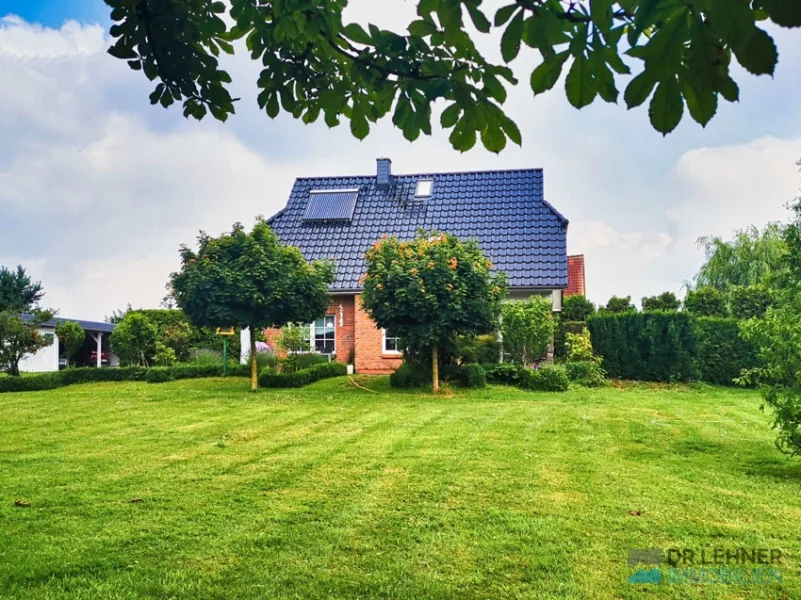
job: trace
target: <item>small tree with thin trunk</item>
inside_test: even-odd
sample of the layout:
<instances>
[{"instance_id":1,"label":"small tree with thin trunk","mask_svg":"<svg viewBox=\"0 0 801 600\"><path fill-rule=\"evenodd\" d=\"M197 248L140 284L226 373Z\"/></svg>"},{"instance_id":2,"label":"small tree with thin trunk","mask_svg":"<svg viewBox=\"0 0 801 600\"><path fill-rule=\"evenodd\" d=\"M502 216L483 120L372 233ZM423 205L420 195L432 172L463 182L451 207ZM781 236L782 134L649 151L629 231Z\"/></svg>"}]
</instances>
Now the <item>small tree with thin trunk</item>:
<instances>
[{"instance_id":1,"label":"small tree with thin trunk","mask_svg":"<svg viewBox=\"0 0 801 600\"><path fill-rule=\"evenodd\" d=\"M144 314L134 311L127 314L116 327L110 338L111 349L124 365L149 366L156 352L156 346L158 338L158 329Z\"/></svg>"},{"instance_id":2,"label":"small tree with thin trunk","mask_svg":"<svg viewBox=\"0 0 801 600\"><path fill-rule=\"evenodd\" d=\"M84 329L77 323L73 321L59 321L55 329L55 333L59 340L61 352L69 365L72 358L82 346L86 335Z\"/></svg>"},{"instance_id":3,"label":"small tree with thin trunk","mask_svg":"<svg viewBox=\"0 0 801 600\"><path fill-rule=\"evenodd\" d=\"M497 330L499 325L500 304L506 293L505 275L491 273L492 264L482 253L476 241L462 242L453 235L422 231L412 241L404 242L394 237L380 239L366 253L367 266L362 301L365 310L378 326L396 332L412 346L429 348L431 357L433 390L439 390L439 349L456 334L484 334Z\"/></svg>"},{"instance_id":4,"label":"small tree with thin trunk","mask_svg":"<svg viewBox=\"0 0 801 600\"><path fill-rule=\"evenodd\" d=\"M251 388L255 390L258 386L256 331L270 327L279 328L291 323L308 323L325 315L330 303L328 287L334 280L334 269L332 263L319 261L307 262L297 248L283 246L264 220L259 218L251 232L247 233L241 224L235 224L231 232L214 239L201 231L197 252L185 246L181 248L182 270L171 275L171 285L177 304L186 314L192 324L201 327L217 327L232 326L250 329Z\"/></svg>"}]
</instances>

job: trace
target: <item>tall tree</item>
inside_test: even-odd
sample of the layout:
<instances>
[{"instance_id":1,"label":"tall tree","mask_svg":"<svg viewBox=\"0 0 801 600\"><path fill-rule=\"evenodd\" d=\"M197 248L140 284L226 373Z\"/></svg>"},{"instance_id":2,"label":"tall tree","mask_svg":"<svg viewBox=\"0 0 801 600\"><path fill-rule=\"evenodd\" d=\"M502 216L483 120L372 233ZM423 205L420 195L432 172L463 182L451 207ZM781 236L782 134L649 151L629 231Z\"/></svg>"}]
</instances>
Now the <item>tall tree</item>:
<instances>
[{"instance_id":1,"label":"tall tree","mask_svg":"<svg viewBox=\"0 0 801 600\"><path fill-rule=\"evenodd\" d=\"M53 317L53 311L40 308L38 304L44 295L41 283L32 281L22 266L18 266L15 271L0 266L0 368L13 376L19 376L19 364L25 355L31 354L52 343L51 339L39 333L41 326Z\"/></svg>"},{"instance_id":2,"label":"tall tree","mask_svg":"<svg viewBox=\"0 0 801 600\"><path fill-rule=\"evenodd\" d=\"M366 253L367 269L362 297L363 307L378 327L391 330L414 347L426 347L430 352L433 390L439 390L439 352L441 347L449 343L454 335L490 333L497 330L499 323L500 304L506 293L505 277L502 273L491 274L491 261L484 256L475 240L464 242L452 235L420 230L414 239L405 242L393 237L380 239Z\"/></svg>"},{"instance_id":3,"label":"tall tree","mask_svg":"<svg viewBox=\"0 0 801 600\"><path fill-rule=\"evenodd\" d=\"M577 322L584 321L596 311L594 304L589 301L582 295L575 295L564 299L562 305L562 309L560 313L560 319L565 322Z\"/></svg>"},{"instance_id":4,"label":"tall tree","mask_svg":"<svg viewBox=\"0 0 801 600\"><path fill-rule=\"evenodd\" d=\"M43 289L40 282L34 282L21 265L15 270L10 270L4 266L0 267L0 312L5 310L23 312L38 304L44 295Z\"/></svg>"},{"instance_id":5,"label":"tall tree","mask_svg":"<svg viewBox=\"0 0 801 600\"><path fill-rule=\"evenodd\" d=\"M655 311L659 310L664 311L678 311L681 306L681 302L673 292L664 292L658 296L646 297L642 298L642 305L643 311Z\"/></svg>"},{"instance_id":6,"label":"tall tree","mask_svg":"<svg viewBox=\"0 0 801 600\"><path fill-rule=\"evenodd\" d=\"M692 119L705 126L717 112L719 99L738 102L740 89L732 77L731 65L735 62L754 75L773 75L779 54L771 35L758 22L787 27L801 27L801 4L795 0L535 0L512 0L493 14L486 13L481 0L416 0L418 18L403 31L390 31L343 21L348 0L229 0L105 0L111 9L113 45L108 52L157 83L149 101L166 107L182 101L184 115L200 119L209 112L222 122L235 112L235 102L230 93L231 76L221 68L218 56L244 50L264 67L257 81L259 107L274 119L282 110L309 124L323 115L328 127L338 126L342 117L349 119L353 135L363 140L374 122L391 114L393 122L410 141L431 133L432 103L442 99L441 127L452 130L450 143L461 152L474 147L478 138L489 151L500 152L509 140L521 144L521 132L503 109L509 87L519 83L510 65L527 45L539 53L542 60L525 78L536 96L553 88L564 71L566 99L579 110L597 99L617 103L619 78L637 72L627 83L624 98L629 109L650 100L648 115L655 130L666 134L679 125L686 107ZM477 48L479 33L499 33L502 64L491 63Z\"/></svg>"},{"instance_id":7,"label":"tall tree","mask_svg":"<svg viewBox=\"0 0 801 600\"><path fill-rule=\"evenodd\" d=\"M258 219L252 231L247 233L241 224L235 224L231 232L214 239L201 231L196 252L184 245L181 250L182 270L171 275L171 286L178 306L185 312L191 323L199 327L218 327L233 326L250 329L251 388L255 390L258 386L256 331L270 327L279 328L290 323L311 322L324 315L330 304L328 286L334 282L334 269L331 263L318 261L306 262L298 248L283 246L264 220Z\"/></svg>"},{"instance_id":8,"label":"tall tree","mask_svg":"<svg viewBox=\"0 0 801 600\"><path fill-rule=\"evenodd\" d=\"M746 382L756 382L761 386L765 404L773 410L774 427L778 432L777 447L783 452L792 456L801 455L801 351L801 199L794 204L795 220L783 232L783 239L788 250L781 260L777 284L774 288L773 304L761 319L750 319L742 324L743 337L757 344L763 366L753 370L742 379Z\"/></svg>"},{"instance_id":9,"label":"tall tree","mask_svg":"<svg viewBox=\"0 0 801 600\"><path fill-rule=\"evenodd\" d=\"M602 309L603 312L612 313L636 312L636 308L631 301L631 296L622 297L612 296L607 303Z\"/></svg>"},{"instance_id":10,"label":"tall tree","mask_svg":"<svg viewBox=\"0 0 801 600\"><path fill-rule=\"evenodd\" d=\"M696 288L708 286L716 288L726 293L730 292L733 286L746 286L766 284L774 272L781 264L787 249L783 236L783 226L778 223L770 223L762 230L752 225L745 229L737 231L732 240L725 240L720 237L703 237L698 240L698 245L704 250L705 260L694 280Z\"/></svg>"}]
</instances>

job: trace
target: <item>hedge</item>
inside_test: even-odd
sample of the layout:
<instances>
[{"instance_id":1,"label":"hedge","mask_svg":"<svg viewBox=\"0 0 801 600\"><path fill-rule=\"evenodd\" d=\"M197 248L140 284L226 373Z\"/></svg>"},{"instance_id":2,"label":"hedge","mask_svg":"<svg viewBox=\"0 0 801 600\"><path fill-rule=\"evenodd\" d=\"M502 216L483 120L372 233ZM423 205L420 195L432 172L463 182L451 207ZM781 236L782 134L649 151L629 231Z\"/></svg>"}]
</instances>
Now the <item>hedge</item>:
<instances>
[{"instance_id":1,"label":"hedge","mask_svg":"<svg viewBox=\"0 0 801 600\"><path fill-rule=\"evenodd\" d=\"M741 375L742 369L751 369L759 366L757 350L753 344L742 339L739 334L739 321L734 318L698 317L693 320L693 325L697 341L697 374L700 380L715 384L726 385L733 385L733 380Z\"/></svg>"},{"instance_id":2,"label":"hedge","mask_svg":"<svg viewBox=\"0 0 801 600\"><path fill-rule=\"evenodd\" d=\"M690 316L685 313L655 311L646 313L601 314L590 317L587 322L595 352L603 358L603 367L611 378L664 382L689 381L695 378L696 341Z\"/></svg>"},{"instance_id":3,"label":"hedge","mask_svg":"<svg viewBox=\"0 0 801 600\"><path fill-rule=\"evenodd\" d=\"M271 368L265 368L261 373L259 377L259 386L266 388L299 388L320 380L347 375L347 365L337 362L327 362L323 364L319 364L291 373L278 373Z\"/></svg>"},{"instance_id":4,"label":"hedge","mask_svg":"<svg viewBox=\"0 0 801 600\"><path fill-rule=\"evenodd\" d=\"M90 367L66 369L58 372L36 374L28 376L0 378L0 393L50 390L74 384L101 382L144 381L154 382L222 376L222 365L177 365L172 367L158 367L149 369L144 367L98 368ZM228 369L229 376L249 376L248 366L237 366Z\"/></svg>"},{"instance_id":5,"label":"hedge","mask_svg":"<svg viewBox=\"0 0 801 600\"><path fill-rule=\"evenodd\" d=\"M743 370L758 366L757 352L753 345L741 339L739 332L739 320L732 318L710 317L693 317L685 313L654 312L645 313L604 314L591 317L588 321L594 351L603 358L603 367L611 378L664 382L698 380L721 385L733 385L733 381Z\"/></svg>"}]
</instances>

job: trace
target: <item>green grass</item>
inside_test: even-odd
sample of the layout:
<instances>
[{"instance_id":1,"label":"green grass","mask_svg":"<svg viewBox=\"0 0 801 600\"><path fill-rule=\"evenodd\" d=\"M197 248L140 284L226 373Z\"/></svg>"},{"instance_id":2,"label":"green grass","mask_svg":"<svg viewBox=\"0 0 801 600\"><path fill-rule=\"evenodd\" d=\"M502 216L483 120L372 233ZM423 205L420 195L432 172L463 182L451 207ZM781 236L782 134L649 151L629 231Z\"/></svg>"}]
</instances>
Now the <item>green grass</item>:
<instances>
[{"instance_id":1,"label":"green grass","mask_svg":"<svg viewBox=\"0 0 801 600\"><path fill-rule=\"evenodd\" d=\"M636 387L540 394L502 387L438 397L390 391L385 378L359 380L379 394L359 390L340 378L302 389L248 394L244 379L187 381L156 385L129 383L81 385L48 392L0 395L0 598L56 598L427 598L800 598L801 467L778 453L756 392L705 387ZM628 548L778 547L785 553L783 586L629 585ZM15 507L15 498L30 502L30 507Z\"/></svg>"}]
</instances>

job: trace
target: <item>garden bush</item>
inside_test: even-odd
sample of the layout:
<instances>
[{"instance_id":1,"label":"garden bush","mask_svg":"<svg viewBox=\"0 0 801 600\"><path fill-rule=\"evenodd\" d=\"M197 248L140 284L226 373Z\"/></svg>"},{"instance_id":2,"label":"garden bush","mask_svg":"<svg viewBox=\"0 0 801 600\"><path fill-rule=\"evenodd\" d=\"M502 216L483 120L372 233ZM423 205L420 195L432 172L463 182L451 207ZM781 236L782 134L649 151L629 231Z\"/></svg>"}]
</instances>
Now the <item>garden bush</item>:
<instances>
[{"instance_id":1,"label":"garden bush","mask_svg":"<svg viewBox=\"0 0 801 600\"><path fill-rule=\"evenodd\" d=\"M154 367L149 369L146 374L146 381L149 383L162 383L172 381L174 381L176 378L169 367Z\"/></svg>"},{"instance_id":2,"label":"garden bush","mask_svg":"<svg viewBox=\"0 0 801 600\"><path fill-rule=\"evenodd\" d=\"M571 321L564 319L563 315L559 314L555 317L554 348L554 357L558 360L563 360L567 358L567 333L580 334L588 330L585 321Z\"/></svg>"},{"instance_id":3,"label":"garden bush","mask_svg":"<svg viewBox=\"0 0 801 600\"><path fill-rule=\"evenodd\" d=\"M336 362L327 362L323 364L317 364L295 372L289 373L283 372L278 374L273 368L268 367L262 371L259 377L259 386L266 388L297 388L305 386L317 381L324 379L347 375L347 367L345 364Z\"/></svg>"},{"instance_id":4,"label":"garden bush","mask_svg":"<svg viewBox=\"0 0 801 600\"><path fill-rule=\"evenodd\" d=\"M281 367L280 369L281 373L294 373L298 371L307 369L313 366L323 364L330 362L329 357L326 355L315 353L303 353L299 354L290 354L284 359L280 361ZM258 363L262 370L267 366L275 368L279 361L274 361L266 355L263 360L264 364ZM267 353L258 353L262 355Z\"/></svg>"},{"instance_id":5,"label":"garden bush","mask_svg":"<svg viewBox=\"0 0 801 600\"><path fill-rule=\"evenodd\" d=\"M735 378L739 378L743 370L749 370L759 366L757 350L753 343L743 340L740 334L739 320L732 318L699 317L693 320L693 328L695 333L697 346L696 367L698 378L709 383L732 386Z\"/></svg>"},{"instance_id":6,"label":"garden bush","mask_svg":"<svg viewBox=\"0 0 801 600\"><path fill-rule=\"evenodd\" d=\"M486 378L489 383L512 385L516 386L520 384L523 376L524 378L526 369L524 367L508 363L499 364L485 365L484 367Z\"/></svg>"},{"instance_id":7,"label":"garden bush","mask_svg":"<svg viewBox=\"0 0 801 600\"><path fill-rule=\"evenodd\" d=\"M28 376L9 376L0 378L0 393L39 391L50 390L61 386L57 373L44 373L44 374Z\"/></svg>"},{"instance_id":8,"label":"garden bush","mask_svg":"<svg viewBox=\"0 0 801 600\"><path fill-rule=\"evenodd\" d=\"M397 389L405 389L422 388L431 383L429 373L404 361L399 368L390 375L390 387Z\"/></svg>"},{"instance_id":9,"label":"garden bush","mask_svg":"<svg viewBox=\"0 0 801 600\"><path fill-rule=\"evenodd\" d=\"M590 317L587 322L595 352L603 358L602 366L611 377L624 379L665 382L688 381L694 378L695 371L696 343L690 316L685 313L656 311L645 313L623 313L615 314L603 313Z\"/></svg>"},{"instance_id":10,"label":"garden bush","mask_svg":"<svg viewBox=\"0 0 801 600\"><path fill-rule=\"evenodd\" d=\"M559 392L566 392L569 388L569 380L567 372L564 367L555 365L544 365L537 369L530 369L526 368L521 374L520 386L525 389L536 391Z\"/></svg>"},{"instance_id":11,"label":"garden bush","mask_svg":"<svg viewBox=\"0 0 801 600\"><path fill-rule=\"evenodd\" d=\"M468 388L482 388L486 386L487 381L485 371L479 364L464 364L462 365L450 365L444 368L442 375L443 380L459 387Z\"/></svg>"},{"instance_id":12,"label":"garden bush","mask_svg":"<svg viewBox=\"0 0 801 600\"><path fill-rule=\"evenodd\" d=\"M600 387L605 384L606 374L596 359L586 361L578 361L566 363L565 367L570 381L579 385L586 387Z\"/></svg>"}]
</instances>

